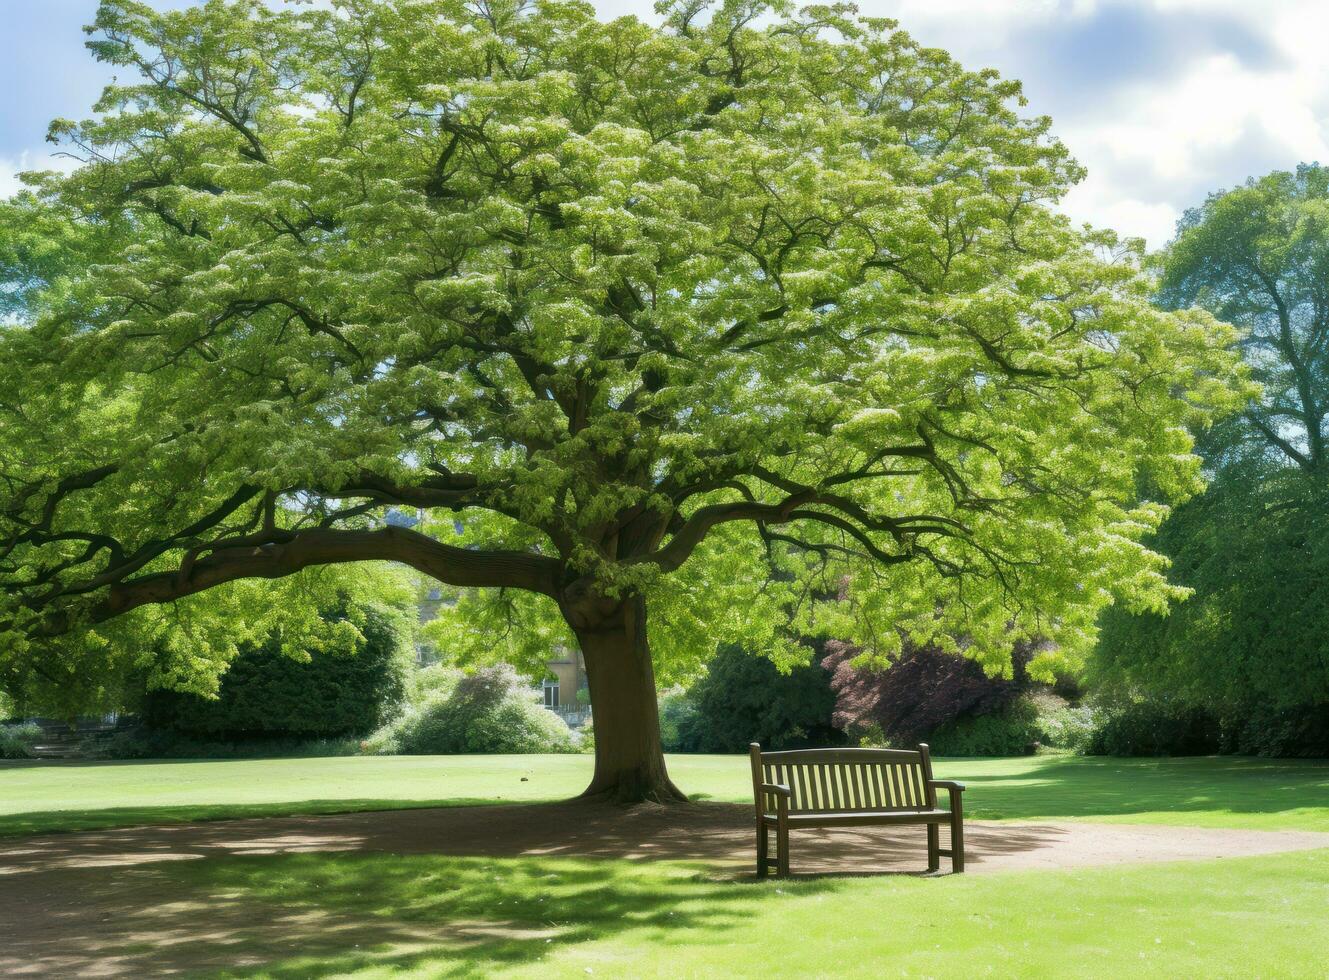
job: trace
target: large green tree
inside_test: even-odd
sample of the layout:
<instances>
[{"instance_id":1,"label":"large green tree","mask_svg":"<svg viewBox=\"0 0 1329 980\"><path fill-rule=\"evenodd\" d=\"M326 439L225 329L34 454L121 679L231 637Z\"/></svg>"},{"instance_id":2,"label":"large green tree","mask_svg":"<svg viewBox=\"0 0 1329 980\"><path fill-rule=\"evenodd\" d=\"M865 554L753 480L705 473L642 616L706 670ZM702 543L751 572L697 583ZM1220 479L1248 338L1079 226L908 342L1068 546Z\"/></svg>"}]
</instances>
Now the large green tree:
<instances>
[{"instance_id":1,"label":"large green tree","mask_svg":"<svg viewBox=\"0 0 1329 980\"><path fill-rule=\"evenodd\" d=\"M1244 186L1215 194L1183 217L1176 240L1161 254L1160 303L1171 309L1201 305L1243 330L1238 346L1263 392L1243 413L1231 416L1207 442L1205 454L1216 468L1247 459L1263 460L1277 469L1292 469L1322 479L1329 464L1326 423L1329 412L1329 168L1305 164L1293 172L1279 171L1247 182Z\"/></svg>"},{"instance_id":2,"label":"large green tree","mask_svg":"<svg viewBox=\"0 0 1329 980\"><path fill-rule=\"evenodd\" d=\"M91 49L131 80L108 88L93 119L51 128L84 165L15 206L42 212L65 257L21 277L30 312L2 335L0 623L14 657L74 656L203 615L193 594L333 563L392 559L465 592L453 610L457 645L530 657L530 638L570 634L584 651L598 739L592 793L676 799L660 750L653 673L699 662L726 639L792 659L803 636L829 630L888 658L902 642L966 637L965 652L999 671L1019 637L1052 636L1068 656L1092 641L1098 609L1112 600L1157 609L1176 593L1140 537L1200 481L1187 427L1230 396L1229 336L1208 314L1153 309L1131 248L1072 227L1052 206L1081 173L1042 119L1021 119L1018 84L975 72L850 7L688 2L662 6L663 26L596 20L588 3L334 0L330 10L217 0L174 14L107 0L98 12ZM426 521L411 530L382 522L383 506L418 508ZM1136 501L1142 470L1160 499Z\"/></svg>"},{"instance_id":3,"label":"large green tree","mask_svg":"<svg viewBox=\"0 0 1329 980\"><path fill-rule=\"evenodd\" d=\"M1293 172L1279 171L1216 194L1184 216L1176 239L1160 256L1160 301L1172 309L1199 304L1243 330L1237 346L1262 388L1261 396L1205 433L1198 447L1213 472L1213 486L1204 497L1188 502L1170 519L1152 545L1175 560L1176 581L1194 590L1194 596L1173 617L1110 615L1097 661L1104 678L1234 716L1329 704L1329 455L1326 445L1329 410L1329 168L1305 164Z\"/></svg>"}]
</instances>

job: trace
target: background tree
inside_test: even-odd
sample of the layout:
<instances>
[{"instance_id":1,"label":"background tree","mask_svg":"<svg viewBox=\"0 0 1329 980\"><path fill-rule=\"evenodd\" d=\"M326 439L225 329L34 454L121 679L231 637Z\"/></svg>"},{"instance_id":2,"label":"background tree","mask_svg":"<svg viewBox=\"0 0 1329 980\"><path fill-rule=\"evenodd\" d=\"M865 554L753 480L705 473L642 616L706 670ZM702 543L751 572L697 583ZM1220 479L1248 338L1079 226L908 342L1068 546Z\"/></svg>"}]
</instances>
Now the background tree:
<instances>
[{"instance_id":1,"label":"background tree","mask_svg":"<svg viewBox=\"0 0 1329 980\"><path fill-rule=\"evenodd\" d=\"M1304 164L1293 173L1279 171L1230 191L1213 194L1201 207L1188 211L1179 226L1177 238L1161 256L1160 304L1173 310L1198 305L1241 328L1240 348L1253 378L1263 386L1263 396L1217 429L1206 447L1209 462L1219 468L1240 458L1259 458L1282 470L1292 465L1303 474L1322 476L1327 463L1325 419L1329 411L1329 168Z\"/></svg>"},{"instance_id":2,"label":"background tree","mask_svg":"<svg viewBox=\"0 0 1329 980\"><path fill-rule=\"evenodd\" d=\"M1199 447L1215 477L1209 492L1179 508L1152 544L1175 560L1174 578L1196 594L1171 617L1114 613L1107 617L1095 669L1102 682L1211 712L1225 722L1229 747L1282 753L1306 750L1305 736L1322 752L1329 711L1329 487L1326 483L1325 417L1329 409L1329 169L1308 164L1292 172L1277 172L1212 197L1184 217L1176 240L1161 256L1160 301L1173 308L1199 304L1243 329L1238 348L1264 388L1262 397L1203 436Z\"/></svg>"},{"instance_id":3,"label":"background tree","mask_svg":"<svg viewBox=\"0 0 1329 980\"><path fill-rule=\"evenodd\" d=\"M1105 602L1157 609L1176 593L1140 537L1200 482L1186 429L1230 391L1229 336L1205 313L1154 310L1131 253L1108 234L1081 234L1051 208L1080 172L1042 119L1019 118L1019 84L974 72L851 8L691 2L666 7L661 29L627 18L600 24L587 3L334 0L332 11L221 0L167 15L128 0L105 0L93 26L93 53L136 81L109 87L91 121L54 123L51 135L84 162L71 176L47 178L14 207L46 210L90 256L29 295L24 322L0 338L1 634L10 660L73 662L166 631L179 643L225 622L216 604L178 601L243 580L274 580L314 566L381 559L404 563L466 593L454 608L455 648L490 650L528 625L551 622L584 650L597 731L593 794L677 799L660 754L652 645L667 672L739 639L781 662L806 657L798 638L827 630L888 659L907 638L953 645L999 671L1019 638L1051 636L1069 656L1091 643ZM383 525L387 505L443 513L414 530ZM1147 471L1159 501L1135 502L1139 473ZM850 603L821 604L847 580Z\"/></svg>"}]
</instances>

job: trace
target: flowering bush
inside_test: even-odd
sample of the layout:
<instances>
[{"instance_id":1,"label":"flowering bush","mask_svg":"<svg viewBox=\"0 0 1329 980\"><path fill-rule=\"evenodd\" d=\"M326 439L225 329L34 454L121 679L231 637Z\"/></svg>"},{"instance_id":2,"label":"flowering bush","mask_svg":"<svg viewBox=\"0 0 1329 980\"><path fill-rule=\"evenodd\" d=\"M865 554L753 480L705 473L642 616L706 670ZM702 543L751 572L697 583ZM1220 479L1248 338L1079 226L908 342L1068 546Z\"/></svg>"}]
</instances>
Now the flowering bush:
<instances>
[{"instance_id":1,"label":"flowering bush","mask_svg":"<svg viewBox=\"0 0 1329 980\"><path fill-rule=\"evenodd\" d=\"M457 679L454 686L437 685L420 702L412 704L394 721L380 729L362 743L366 752L377 754L465 754L575 752L571 731L563 720L537 703L538 693L527 687L511 666L501 665L482 669Z\"/></svg>"},{"instance_id":2,"label":"flowering bush","mask_svg":"<svg viewBox=\"0 0 1329 980\"><path fill-rule=\"evenodd\" d=\"M34 748L41 736L41 728L32 722L0 725L0 758L9 759L33 758L35 754Z\"/></svg>"}]
</instances>

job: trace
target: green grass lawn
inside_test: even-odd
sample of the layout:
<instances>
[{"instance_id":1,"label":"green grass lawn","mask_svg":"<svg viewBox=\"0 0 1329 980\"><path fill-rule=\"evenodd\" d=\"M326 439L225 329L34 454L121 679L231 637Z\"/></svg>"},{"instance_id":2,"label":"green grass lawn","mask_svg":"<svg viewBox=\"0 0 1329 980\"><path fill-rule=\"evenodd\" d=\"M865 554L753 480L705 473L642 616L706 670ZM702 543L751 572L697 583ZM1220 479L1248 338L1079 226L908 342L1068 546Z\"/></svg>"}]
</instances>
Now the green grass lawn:
<instances>
[{"instance_id":1,"label":"green grass lawn","mask_svg":"<svg viewBox=\"0 0 1329 980\"><path fill-rule=\"evenodd\" d=\"M945 976L1322 976L1329 932L1329 850L1216 861L943 877L836 877L756 883L728 880L707 864L556 857L484 858L450 856L443 841L432 854L332 853L215 856L155 861L113 873L104 868L53 869L26 886L35 894L95 895L113 914L66 918L60 948L159 967L212 970L243 955L250 965L226 975L282 978L531 976L686 977ZM0 768L0 833L252 815L562 798L579 791L590 771L588 757L358 758L21 766ZM995 760L942 760L941 775L968 781L970 813L991 818L1108 820L1216 826L1329 830L1329 764L1233 759L1121 760L1039 757ZM749 791L745 757L677 757L670 761L676 782L701 798L747 801ZM110 948L101 937L100 921L128 927Z\"/></svg>"},{"instance_id":2,"label":"green grass lawn","mask_svg":"<svg viewBox=\"0 0 1329 980\"><path fill-rule=\"evenodd\" d=\"M303 952L276 956L265 967L231 975L283 978L440 976L603 977L1063 977L1299 977L1324 974L1322 952L1329 944L1329 850L1269 858L1057 872L1028 872L940 878L841 878L744 884L711 880L703 868L681 864L557 859L496 860L419 857L296 855L278 859L240 859L171 869L196 890L278 914L316 913L315 922L375 922L377 943L339 948L318 928L291 938ZM420 943L420 933L442 922L461 924L454 942ZM246 949L244 933L227 937Z\"/></svg>"},{"instance_id":3,"label":"green grass lawn","mask_svg":"<svg viewBox=\"0 0 1329 980\"><path fill-rule=\"evenodd\" d=\"M376 757L25 765L0 768L0 835L231 817L559 799L575 795L590 777L591 758L572 756ZM967 782L966 809L971 817L991 819L1073 819L1329 831L1329 763L1222 758L1132 760L1043 756L1022 758L939 760L939 775ZM669 762L676 783L695 798L745 802L752 798L746 756L675 756Z\"/></svg>"}]
</instances>

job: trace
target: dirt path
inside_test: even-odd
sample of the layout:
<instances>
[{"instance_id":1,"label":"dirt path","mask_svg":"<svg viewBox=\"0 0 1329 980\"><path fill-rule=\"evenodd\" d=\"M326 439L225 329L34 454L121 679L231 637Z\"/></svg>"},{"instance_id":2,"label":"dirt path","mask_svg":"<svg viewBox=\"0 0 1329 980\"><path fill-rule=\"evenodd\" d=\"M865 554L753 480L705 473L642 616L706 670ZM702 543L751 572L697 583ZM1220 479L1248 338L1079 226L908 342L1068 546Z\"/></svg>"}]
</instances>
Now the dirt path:
<instances>
[{"instance_id":1,"label":"dirt path","mask_svg":"<svg viewBox=\"0 0 1329 980\"><path fill-rule=\"evenodd\" d=\"M728 804L620 809L581 803L426 809L319 816L252 819L0 839L0 976L144 976L236 964L237 943L258 963L290 954L292 929L308 946L383 942L385 923L340 920L296 908L287 922L267 910L220 904L203 895L164 893L166 863L238 855L268 855L318 851L500 857L533 856L707 861L724 877L751 878L753 839L751 808ZM1244 856L1329 847L1329 833L1262 831L1068 822L968 823L966 857L970 874ZM795 874L921 872L926 864L923 827L797 831L793 836L792 863ZM402 933L396 941L425 943L457 938L458 924L442 923L426 937Z\"/></svg>"}]
</instances>

